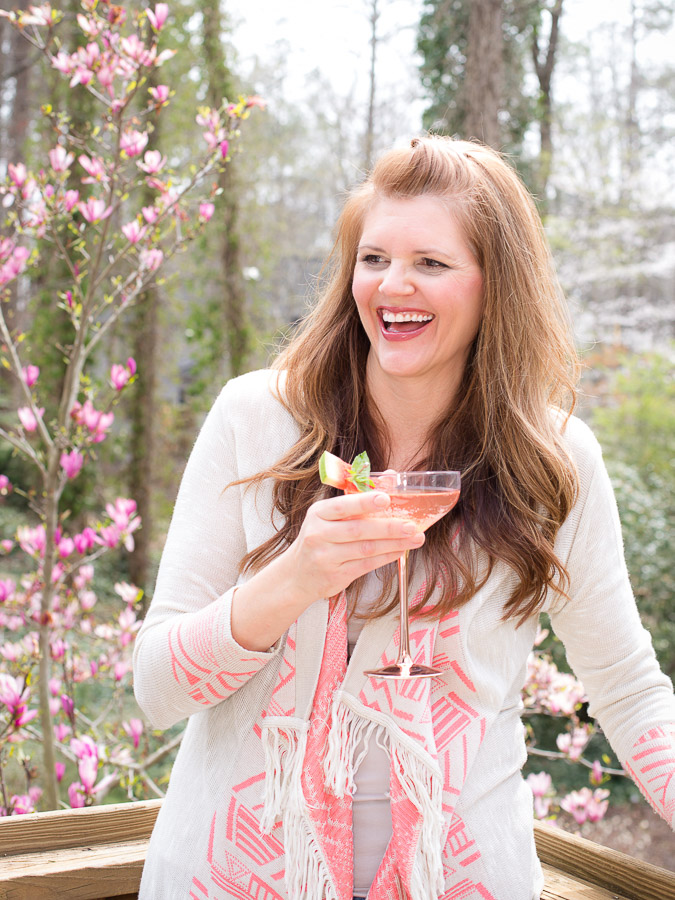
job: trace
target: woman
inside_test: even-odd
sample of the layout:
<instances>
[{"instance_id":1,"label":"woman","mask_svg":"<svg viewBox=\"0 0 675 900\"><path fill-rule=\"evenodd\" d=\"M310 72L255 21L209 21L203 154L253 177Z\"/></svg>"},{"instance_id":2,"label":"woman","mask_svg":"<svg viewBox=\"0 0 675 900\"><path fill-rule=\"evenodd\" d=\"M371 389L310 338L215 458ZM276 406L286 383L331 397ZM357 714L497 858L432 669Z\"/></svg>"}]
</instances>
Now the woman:
<instances>
[{"instance_id":1,"label":"woman","mask_svg":"<svg viewBox=\"0 0 675 900\"><path fill-rule=\"evenodd\" d=\"M351 195L341 216L327 286L318 304L272 371L252 373L227 384L203 426L183 477L151 607L136 644L135 681L138 702L158 728L191 717L150 846L140 894L141 898L283 898L317 900L474 897L516 900L538 898L544 883L533 840L532 796L519 771L525 760L520 695L541 609L548 612L613 748L657 810L672 824L675 805L675 703L670 682L659 672L648 635L641 627L625 571L617 513L598 445L585 426L569 414L576 371L574 353L548 250L533 203L512 168L488 147L442 138L425 138L383 156L369 179ZM389 505L382 491L330 497L318 482L317 461L325 448L347 460L366 449L375 469L461 469L461 502L423 536L405 521L369 515ZM393 660L398 637L391 564L403 550L418 549L411 585L411 643L416 661L444 669L439 678L394 683L364 676L364 671Z\"/></svg>"}]
</instances>

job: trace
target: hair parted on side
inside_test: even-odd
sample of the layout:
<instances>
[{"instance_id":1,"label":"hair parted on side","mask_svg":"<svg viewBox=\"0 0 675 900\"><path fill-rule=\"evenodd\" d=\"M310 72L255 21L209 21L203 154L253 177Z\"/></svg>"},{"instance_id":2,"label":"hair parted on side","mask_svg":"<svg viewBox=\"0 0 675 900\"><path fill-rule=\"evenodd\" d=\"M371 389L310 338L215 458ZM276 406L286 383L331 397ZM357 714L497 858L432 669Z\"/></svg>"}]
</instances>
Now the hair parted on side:
<instances>
[{"instance_id":1,"label":"hair parted on side","mask_svg":"<svg viewBox=\"0 0 675 900\"><path fill-rule=\"evenodd\" d=\"M427 578L427 594L413 613L425 606L437 581L444 587L432 615L442 615L470 600L499 560L512 568L518 580L504 613L521 621L538 611L549 588L564 594L569 576L554 550L555 535L573 506L578 477L560 436L561 420L555 410L573 410L578 365L565 304L553 268L549 247L533 200L514 169L500 154L485 145L436 136L416 137L408 148L391 150L380 158L369 178L350 194L341 213L322 295L274 366L286 372L283 401L301 428L301 438L274 466L251 479L254 484L272 478L275 508L284 523L275 536L243 558L242 569L260 569L296 538L309 505L327 493L318 480L318 459L325 449L347 460L366 449L375 471L387 468L387 428L369 402L365 380L369 344L352 295L352 277L366 213L379 198L411 198L428 195L446 200L462 227L484 277L484 314L456 397L430 435L428 456L416 468L460 470L463 477L458 506L430 529L422 552ZM382 615L397 607L388 583L372 615Z\"/></svg>"}]
</instances>

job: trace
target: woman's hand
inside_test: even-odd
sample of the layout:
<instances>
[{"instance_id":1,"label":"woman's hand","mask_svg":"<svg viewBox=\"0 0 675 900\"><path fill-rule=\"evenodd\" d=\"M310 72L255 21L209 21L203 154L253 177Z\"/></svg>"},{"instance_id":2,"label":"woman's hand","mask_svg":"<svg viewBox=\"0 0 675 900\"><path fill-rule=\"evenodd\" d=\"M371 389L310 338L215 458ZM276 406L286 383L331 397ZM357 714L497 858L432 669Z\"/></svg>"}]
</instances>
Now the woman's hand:
<instances>
[{"instance_id":1,"label":"woman's hand","mask_svg":"<svg viewBox=\"0 0 675 900\"><path fill-rule=\"evenodd\" d=\"M302 591L307 594L308 604L318 598L332 596L347 588L357 578L371 571L394 561L405 551L422 546L425 537L414 524L405 520L388 516L389 497L379 490L341 496L316 502L309 509L297 538L287 551Z\"/></svg>"},{"instance_id":2,"label":"woman's hand","mask_svg":"<svg viewBox=\"0 0 675 900\"><path fill-rule=\"evenodd\" d=\"M396 560L404 551L420 547L424 542L424 535L413 523L387 515L389 497L381 491L370 491L317 501L309 508L297 539L283 553L236 590L233 601L232 618L232 634L239 644L250 650L265 650L274 644L295 619L315 600L335 595L345 589L358 577Z\"/></svg>"}]
</instances>

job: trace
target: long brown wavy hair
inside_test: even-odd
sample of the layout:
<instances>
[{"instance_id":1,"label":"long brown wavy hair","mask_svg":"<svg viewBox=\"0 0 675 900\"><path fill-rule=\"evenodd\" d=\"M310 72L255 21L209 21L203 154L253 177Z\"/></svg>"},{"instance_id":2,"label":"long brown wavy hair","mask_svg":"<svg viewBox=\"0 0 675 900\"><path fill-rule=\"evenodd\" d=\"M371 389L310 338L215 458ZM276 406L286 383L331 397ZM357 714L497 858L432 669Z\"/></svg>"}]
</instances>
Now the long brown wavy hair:
<instances>
[{"instance_id":1,"label":"long brown wavy hair","mask_svg":"<svg viewBox=\"0 0 675 900\"><path fill-rule=\"evenodd\" d=\"M300 427L301 438L276 464L251 479L254 484L272 478L274 505L284 523L273 537L243 558L242 569L259 570L296 538L310 504L327 493L318 480L318 459L325 449L348 461L365 448L376 471L386 468L388 456L387 428L369 399L365 377L369 343L359 319L351 285L364 216L379 198L410 198L426 195L445 199L460 222L484 277L484 311L458 393L429 436L427 458L416 461L416 469L459 469L462 474L461 498L454 510L431 527L421 552L427 575L427 594L412 612L422 609L439 581L443 588L432 615L439 616L467 602L486 581L497 561L507 564L517 576L503 615L523 621L540 608L549 587L564 595L569 576L554 550L554 538L573 505L577 489L576 470L562 443L560 409L572 413L578 365L565 306L553 268L550 252L535 205L514 169L496 152L482 144L438 137L414 138L409 148L391 150L380 159L369 178L350 194L340 217L320 299L274 365L287 373L282 400ZM371 615L384 615L396 606L389 578Z\"/></svg>"}]
</instances>

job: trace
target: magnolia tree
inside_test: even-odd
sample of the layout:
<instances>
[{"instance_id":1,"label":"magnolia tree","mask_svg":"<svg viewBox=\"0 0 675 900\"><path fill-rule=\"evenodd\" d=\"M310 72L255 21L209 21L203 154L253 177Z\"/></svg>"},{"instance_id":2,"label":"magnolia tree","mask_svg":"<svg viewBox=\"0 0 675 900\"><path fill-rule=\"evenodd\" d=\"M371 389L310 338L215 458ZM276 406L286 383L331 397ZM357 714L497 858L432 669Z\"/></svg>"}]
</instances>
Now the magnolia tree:
<instances>
[{"instance_id":1,"label":"magnolia tree","mask_svg":"<svg viewBox=\"0 0 675 900\"><path fill-rule=\"evenodd\" d=\"M610 790L605 786L612 776L625 776L625 770L611 767L609 756L603 753L600 760L588 754L596 729L592 721L586 721L580 716L587 700L583 686L573 675L559 670L549 652L541 649L543 643L548 636L548 630L539 627L533 652L529 655L527 678L523 694L525 722L532 717L543 716L549 721L559 721L562 727L555 739L556 749L542 748L538 742L535 728L527 727L528 752L532 761L536 758L564 761L588 768L589 785L562 795L555 787L551 775L544 771L528 774L527 780L533 792L535 817L541 820L554 821L561 810L568 813L578 826L602 819L608 809Z\"/></svg>"},{"instance_id":2,"label":"magnolia tree","mask_svg":"<svg viewBox=\"0 0 675 900\"><path fill-rule=\"evenodd\" d=\"M20 403L0 428L0 437L30 464L22 469L35 473L30 485L13 485L0 473L0 501L14 489L29 500L31 518L12 535L2 535L0 567L0 624L7 638L0 650L0 815L27 813L38 807L56 808L61 801L59 782L66 780L68 801L73 808L94 802L119 783L140 784L143 793L155 787L148 770L172 745L154 747L129 702L130 651L138 628L137 607L141 592L131 584L116 583L117 611L97 618L95 561L108 550L134 547L134 532L140 525L133 499L112 496L99 516L71 532L63 499L64 486L78 478L84 467L97 465L96 447L110 435L116 399L138 378L133 357L114 363L104 384L91 366L93 353L157 275L161 267L207 224L215 209L210 190L215 175L229 160L230 145L258 97L198 110L197 123L204 136L203 152L180 170L172 170L166 158L151 146L152 123L170 101L172 89L155 73L175 52L158 48L169 10L165 3L133 13L103 0L83 0L77 23L82 35L74 49L61 46L58 27L63 15L47 5L1 14L36 47L73 90L87 90L95 99L99 114L87 129L77 129L65 112L45 107L54 141L35 172L19 161L9 164L0 195L5 218L0 238L0 361L16 380ZM63 348L64 376L58 385L43 382L36 362L25 355L31 341L14 328L9 302L12 287L28 294L49 262L59 260L68 282L53 298L71 333ZM29 748L41 748L41 766L32 761ZM96 715L84 703L87 695L96 697ZM7 761L14 762L10 779Z\"/></svg>"}]
</instances>

